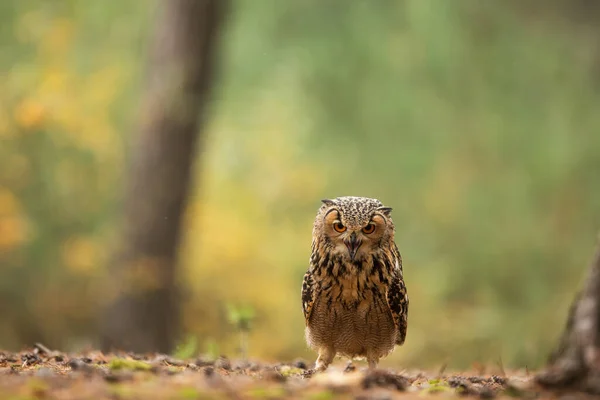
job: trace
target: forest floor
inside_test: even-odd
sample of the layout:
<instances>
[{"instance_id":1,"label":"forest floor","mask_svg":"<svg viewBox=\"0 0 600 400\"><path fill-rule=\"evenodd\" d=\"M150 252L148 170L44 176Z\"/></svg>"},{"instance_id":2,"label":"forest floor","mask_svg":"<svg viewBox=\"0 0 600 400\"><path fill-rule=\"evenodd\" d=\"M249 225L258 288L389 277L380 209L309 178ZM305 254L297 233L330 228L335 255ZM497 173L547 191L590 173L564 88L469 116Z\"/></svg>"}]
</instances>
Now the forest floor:
<instances>
[{"instance_id":1,"label":"forest floor","mask_svg":"<svg viewBox=\"0 0 600 400\"><path fill-rule=\"evenodd\" d=\"M252 361L230 360L224 357L214 360L199 358L191 360L178 360L165 355L105 354L95 350L80 354L68 354L49 350L40 344L19 353L0 352L0 399L30 400L39 399L185 399L277 399L281 398L318 400L349 399L420 399L431 396L439 399L462 398L502 399L506 398L543 399L586 399L590 397L574 393L554 393L543 390L535 385L531 376L523 373L508 374L501 376L464 373L430 373L419 371L395 371L384 369L369 372L362 364L335 364L323 373L311 374L305 361L297 360L288 363L268 364Z\"/></svg>"}]
</instances>

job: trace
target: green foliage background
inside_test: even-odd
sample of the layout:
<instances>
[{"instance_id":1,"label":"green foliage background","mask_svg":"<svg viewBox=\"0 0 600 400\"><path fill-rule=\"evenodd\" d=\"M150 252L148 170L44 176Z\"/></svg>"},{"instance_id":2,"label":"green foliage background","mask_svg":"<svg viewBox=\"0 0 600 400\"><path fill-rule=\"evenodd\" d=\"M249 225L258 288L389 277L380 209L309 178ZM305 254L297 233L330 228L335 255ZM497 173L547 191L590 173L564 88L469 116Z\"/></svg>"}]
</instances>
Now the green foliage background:
<instances>
[{"instance_id":1,"label":"green foliage background","mask_svg":"<svg viewBox=\"0 0 600 400\"><path fill-rule=\"evenodd\" d=\"M235 354L238 336L226 317L229 303L253 308L256 318L249 336L249 356L270 359L314 356L305 348L299 295L302 276L307 267L313 218L322 198L349 195L374 196L393 208L411 302L407 343L384 362L396 366L468 366L474 362L534 367L541 364L561 331L567 309L590 258L600 223L599 30L587 22L595 7L584 2L525 2L446 1L442 0L366 1L234 0L223 41L219 80L200 157L195 191L186 216L186 235L181 254L186 292L184 318L186 333L198 338L201 350ZM156 7L153 1L127 0L109 2L8 0L0 2L0 319L0 347L18 347L36 340L67 349L95 343L95 313L103 302L102 279L115 236L116 213L128 143L135 124L146 46Z\"/></svg>"}]
</instances>

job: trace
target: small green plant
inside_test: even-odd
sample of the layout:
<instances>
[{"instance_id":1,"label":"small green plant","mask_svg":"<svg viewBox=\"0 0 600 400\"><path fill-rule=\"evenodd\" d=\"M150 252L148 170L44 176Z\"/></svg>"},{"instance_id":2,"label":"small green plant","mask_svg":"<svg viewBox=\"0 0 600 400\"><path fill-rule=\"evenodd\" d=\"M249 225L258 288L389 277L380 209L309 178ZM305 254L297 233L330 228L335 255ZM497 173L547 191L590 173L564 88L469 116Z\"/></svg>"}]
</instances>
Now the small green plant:
<instances>
[{"instance_id":1,"label":"small green plant","mask_svg":"<svg viewBox=\"0 0 600 400\"><path fill-rule=\"evenodd\" d=\"M299 368L287 366L284 366L280 368L279 372L280 372L282 376L287 377L293 376L296 375L300 375L305 371Z\"/></svg>"},{"instance_id":2,"label":"small green plant","mask_svg":"<svg viewBox=\"0 0 600 400\"><path fill-rule=\"evenodd\" d=\"M235 327L238 332L240 341L239 348L242 359L247 359L248 349L248 335L252 328L252 322L255 317L255 312L254 308L248 305L236 306L229 304L227 306L227 316L230 323Z\"/></svg>"},{"instance_id":3,"label":"small green plant","mask_svg":"<svg viewBox=\"0 0 600 400\"><path fill-rule=\"evenodd\" d=\"M109 362L108 367L111 371L124 370L137 370L146 371L152 369L151 365L145 362L137 360L120 358L114 358Z\"/></svg>"},{"instance_id":4,"label":"small green plant","mask_svg":"<svg viewBox=\"0 0 600 400\"><path fill-rule=\"evenodd\" d=\"M197 336L189 334L184 339L184 340L178 343L174 352L173 353L173 357L184 360L191 358L197 355L198 349L198 340Z\"/></svg>"},{"instance_id":5,"label":"small green plant","mask_svg":"<svg viewBox=\"0 0 600 400\"><path fill-rule=\"evenodd\" d=\"M434 393L443 392L447 392L452 390L450 386L448 385L446 381L439 379L430 379L428 382L428 386L424 388L422 393L432 394Z\"/></svg>"},{"instance_id":6,"label":"small green plant","mask_svg":"<svg viewBox=\"0 0 600 400\"><path fill-rule=\"evenodd\" d=\"M219 357L221 353L219 345L215 339L213 338L209 338L204 341L204 355L209 358L209 359L214 360Z\"/></svg>"}]
</instances>

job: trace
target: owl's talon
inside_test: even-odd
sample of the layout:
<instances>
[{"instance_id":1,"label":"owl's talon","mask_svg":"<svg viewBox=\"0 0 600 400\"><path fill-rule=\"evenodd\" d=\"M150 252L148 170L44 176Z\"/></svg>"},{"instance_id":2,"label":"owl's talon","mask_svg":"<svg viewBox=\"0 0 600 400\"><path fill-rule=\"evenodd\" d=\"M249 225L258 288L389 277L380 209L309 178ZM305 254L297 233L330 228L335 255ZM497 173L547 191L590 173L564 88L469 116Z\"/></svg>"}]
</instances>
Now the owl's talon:
<instances>
[{"instance_id":1,"label":"owl's talon","mask_svg":"<svg viewBox=\"0 0 600 400\"><path fill-rule=\"evenodd\" d=\"M345 373L353 372L357 369L356 368L352 361L349 361L346 366L344 370Z\"/></svg>"},{"instance_id":2,"label":"owl's talon","mask_svg":"<svg viewBox=\"0 0 600 400\"><path fill-rule=\"evenodd\" d=\"M328 365L322 364L317 364L317 366L313 369L315 373L322 372L326 371L328 367Z\"/></svg>"},{"instance_id":3,"label":"owl's talon","mask_svg":"<svg viewBox=\"0 0 600 400\"><path fill-rule=\"evenodd\" d=\"M312 377L317 371L313 368L305 370L302 374L301 374L303 378L308 379Z\"/></svg>"}]
</instances>

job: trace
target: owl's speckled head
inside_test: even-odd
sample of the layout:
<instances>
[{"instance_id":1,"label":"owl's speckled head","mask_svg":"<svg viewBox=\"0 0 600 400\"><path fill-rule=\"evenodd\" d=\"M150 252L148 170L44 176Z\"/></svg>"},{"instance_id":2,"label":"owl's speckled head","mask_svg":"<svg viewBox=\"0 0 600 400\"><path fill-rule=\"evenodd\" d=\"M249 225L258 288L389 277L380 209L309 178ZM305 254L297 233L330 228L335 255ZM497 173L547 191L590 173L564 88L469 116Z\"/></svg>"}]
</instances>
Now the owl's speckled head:
<instances>
[{"instance_id":1,"label":"owl's speckled head","mask_svg":"<svg viewBox=\"0 0 600 400\"><path fill-rule=\"evenodd\" d=\"M332 251L349 257L352 261L366 256L394 241L394 225L390 215L392 209L383 205L379 200L363 197L346 196L333 199L322 200L322 205L318 211L313 230L313 239L327 246Z\"/></svg>"}]
</instances>

